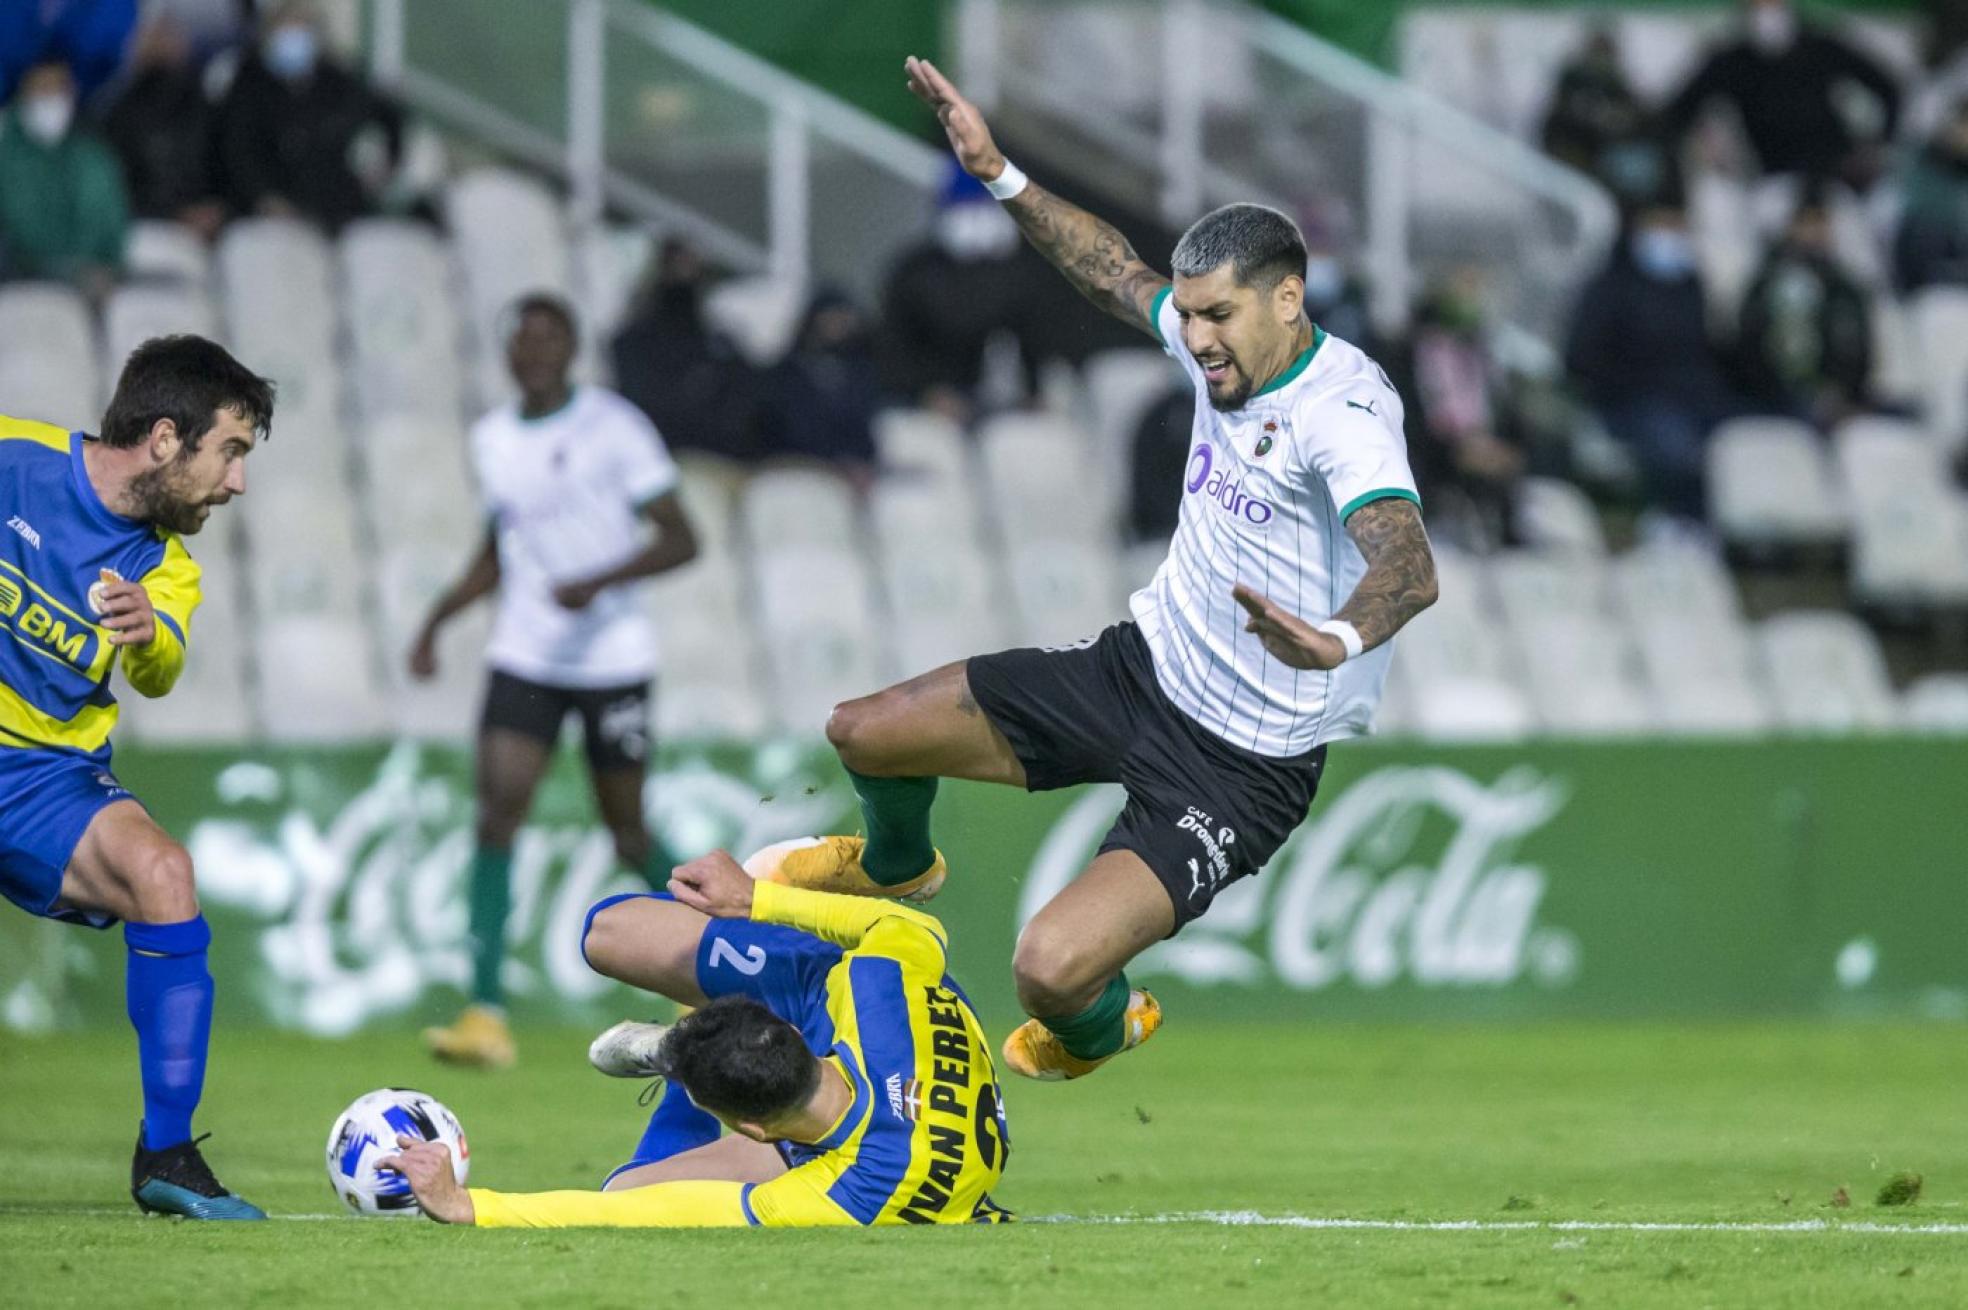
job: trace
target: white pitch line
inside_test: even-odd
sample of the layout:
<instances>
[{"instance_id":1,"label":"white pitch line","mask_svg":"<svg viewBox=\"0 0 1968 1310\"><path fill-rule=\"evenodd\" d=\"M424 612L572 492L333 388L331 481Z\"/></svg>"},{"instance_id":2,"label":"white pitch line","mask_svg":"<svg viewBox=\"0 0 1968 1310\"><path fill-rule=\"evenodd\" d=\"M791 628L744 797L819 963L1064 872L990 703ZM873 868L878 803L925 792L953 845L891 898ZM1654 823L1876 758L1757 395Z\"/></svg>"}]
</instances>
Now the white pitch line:
<instances>
[{"instance_id":1,"label":"white pitch line","mask_svg":"<svg viewBox=\"0 0 1968 1310\"><path fill-rule=\"evenodd\" d=\"M1099 1225L1161 1225L1193 1223L1232 1227L1274 1227L1312 1230L1442 1232L1589 1232L1740 1233L1761 1234L1804 1233L1910 1234L1944 1236L1968 1236L1968 1223L1885 1223L1876 1221L1815 1219L1778 1222L1678 1222L1563 1220L1384 1220L1294 1215L1269 1215L1247 1211L1204 1211L1146 1215L1038 1217L1028 1222Z\"/></svg>"}]
</instances>

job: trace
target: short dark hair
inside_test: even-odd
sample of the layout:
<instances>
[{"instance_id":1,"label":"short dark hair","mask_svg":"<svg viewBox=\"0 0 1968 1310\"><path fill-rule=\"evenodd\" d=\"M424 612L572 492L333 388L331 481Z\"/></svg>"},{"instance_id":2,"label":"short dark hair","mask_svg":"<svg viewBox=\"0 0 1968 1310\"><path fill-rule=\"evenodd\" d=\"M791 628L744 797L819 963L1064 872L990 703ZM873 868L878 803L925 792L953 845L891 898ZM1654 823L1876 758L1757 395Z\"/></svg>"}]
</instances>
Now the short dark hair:
<instances>
[{"instance_id":1,"label":"short dark hair","mask_svg":"<svg viewBox=\"0 0 1968 1310\"><path fill-rule=\"evenodd\" d=\"M745 996L729 996L717 999L676 1022L659 1047L657 1063L664 1077L682 1085L699 1107L749 1122L765 1124L802 1106L818 1086L819 1068L798 1030L757 1001Z\"/></svg>"},{"instance_id":2,"label":"short dark hair","mask_svg":"<svg viewBox=\"0 0 1968 1310\"><path fill-rule=\"evenodd\" d=\"M1227 262L1231 264L1236 283L1267 291L1287 276L1304 276L1308 249L1297 225L1286 215L1274 209L1249 202L1225 205L1201 217L1182 235L1173 253L1172 264L1175 275L1189 277L1204 276Z\"/></svg>"},{"instance_id":3,"label":"short dark hair","mask_svg":"<svg viewBox=\"0 0 1968 1310\"><path fill-rule=\"evenodd\" d=\"M133 351L125 363L101 425L100 439L105 446L127 448L140 444L159 419L172 419L187 450L195 450L222 409L236 414L262 438L269 436L275 403L275 384L249 370L219 344L197 335L174 335L148 339Z\"/></svg>"},{"instance_id":4,"label":"short dark hair","mask_svg":"<svg viewBox=\"0 0 1968 1310\"><path fill-rule=\"evenodd\" d=\"M578 345L579 341L578 317L571 304L563 296L545 291L535 291L520 297L510 306L503 336L508 339L518 328L523 317L531 313L544 313L558 320L573 341Z\"/></svg>"}]
</instances>

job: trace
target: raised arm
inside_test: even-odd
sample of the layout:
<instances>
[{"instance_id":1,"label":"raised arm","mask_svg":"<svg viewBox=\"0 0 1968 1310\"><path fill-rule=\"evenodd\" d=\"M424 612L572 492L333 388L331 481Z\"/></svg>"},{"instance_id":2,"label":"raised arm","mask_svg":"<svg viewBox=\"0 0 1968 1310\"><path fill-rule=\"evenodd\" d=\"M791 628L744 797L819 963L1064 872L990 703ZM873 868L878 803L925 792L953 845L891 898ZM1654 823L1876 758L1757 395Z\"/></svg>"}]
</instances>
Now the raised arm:
<instances>
[{"instance_id":1,"label":"raised arm","mask_svg":"<svg viewBox=\"0 0 1968 1310\"><path fill-rule=\"evenodd\" d=\"M1348 600L1331 618L1357 631L1362 652L1386 642L1411 619L1436 601L1438 590L1432 553L1417 505L1405 499L1390 497L1368 502L1346 519L1345 527L1366 560L1367 570ZM1268 652L1291 667L1303 669L1333 669L1349 657L1342 638L1304 621L1248 587L1238 586L1234 595L1250 616L1246 630L1258 635Z\"/></svg>"},{"instance_id":2,"label":"raised arm","mask_svg":"<svg viewBox=\"0 0 1968 1310\"><path fill-rule=\"evenodd\" d=\"M1002 202L1029 241L1085 296L1100 309L1159 339L1151 314L1154 298L1170 279L1148 267L1116 228L1028 180L1020 192ZM1008 167L979 110L961 95L947 77L926 60L910 56L905 65L910 89L936 113L962 166L972 176L988 184L997 181Z\"/></svg>"}]
</instances>

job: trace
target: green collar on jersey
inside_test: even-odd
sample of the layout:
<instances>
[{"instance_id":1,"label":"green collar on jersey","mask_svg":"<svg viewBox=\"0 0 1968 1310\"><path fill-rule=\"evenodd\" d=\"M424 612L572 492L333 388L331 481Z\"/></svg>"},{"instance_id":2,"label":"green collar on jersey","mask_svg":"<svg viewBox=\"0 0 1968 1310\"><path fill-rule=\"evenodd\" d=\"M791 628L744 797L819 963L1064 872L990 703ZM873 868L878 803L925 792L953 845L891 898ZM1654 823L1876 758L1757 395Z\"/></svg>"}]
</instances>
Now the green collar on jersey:
<instances>
[{"instance_id":1,"label":"green collar on jersey","mask_svg":"<svg viewBox=\"0 0 1968 1310\"><path fill-rule=\"evenodd\" d=\"M1314 323L1314 335L1311 343L1292 363L1284 372L1253 393L1253 398L1274 392L1289 384L1304 372L1327 339L1325 330Z\"/></svg>"}]
</instances>

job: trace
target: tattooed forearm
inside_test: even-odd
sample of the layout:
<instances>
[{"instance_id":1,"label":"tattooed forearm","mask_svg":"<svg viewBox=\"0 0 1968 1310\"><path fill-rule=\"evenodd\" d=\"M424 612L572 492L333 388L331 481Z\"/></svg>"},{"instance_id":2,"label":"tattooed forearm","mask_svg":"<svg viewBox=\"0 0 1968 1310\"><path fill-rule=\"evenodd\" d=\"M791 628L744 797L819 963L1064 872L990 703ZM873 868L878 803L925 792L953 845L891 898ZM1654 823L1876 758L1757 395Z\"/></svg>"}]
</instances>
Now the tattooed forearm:
<instances>
[{"instance_id":1,"label":"tattooed forearm","mask_svg":"<svg viewBox=\"0 0 1968 1310\"><path fill-rule=\"evenodd\" d=\"M1148 298L1170 280L1144 264L1124 236L1110 224L1050 193L1036 183L1031 183L1005 206L1028 240L1086 297L1104 311L1154 335L1159 335L1148 317Z\"/></svg>"},{"instance_id":2,"label":"tattooed forearm","mask_svg":"<svg viewBox=\"0 0 1968 1310\"><path fill-rule=\"evenodd\" d=\"M1437 600L1438 590L1432 553L1417 506L1403 499L1388 498L1371 502L1353 513L1344 525L1367 561L1368 571L1335 617L1352 624L1359 633L1364 647L1370 650L1388 640L1406 623Z\"/></svg>"}]
</instances>

